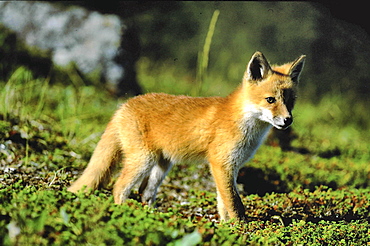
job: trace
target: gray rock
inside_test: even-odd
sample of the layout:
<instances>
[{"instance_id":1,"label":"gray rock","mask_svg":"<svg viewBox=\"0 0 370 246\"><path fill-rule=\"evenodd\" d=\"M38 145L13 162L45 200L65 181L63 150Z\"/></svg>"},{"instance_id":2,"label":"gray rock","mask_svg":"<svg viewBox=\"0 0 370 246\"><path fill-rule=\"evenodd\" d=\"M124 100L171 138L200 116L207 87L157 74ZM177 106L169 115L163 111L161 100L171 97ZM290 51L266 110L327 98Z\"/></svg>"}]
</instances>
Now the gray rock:
<instances>
[{"instance_id":1,"label":"gray rock","mask_svg":"<svg viewBox=\"0 0 370 246\"><path fill-rule=\"evenodd\" d=\"M136 37L132 35L127 36L125 32L131 32L117 15L104 15L94 11L89 11L83 8L74 6L70 7L43 2L13 1L15 2L0 2L0 23L6 27L14 31L18 37L30 46L35 46L40 49L51 52L52 60L55 65L65 67L72 62L76 65L77 69L84 74L87 74L98 71L102 73L102 78L106 83L109 90L121 96L126 93L133 94L140 94L141 90L136 81L136 76L134 65L138 57L138 49L139 47L135 41L123 40L127 37ZM136 44L132 47L127 47L131 44Z\"/></svg>"}]
</instances>

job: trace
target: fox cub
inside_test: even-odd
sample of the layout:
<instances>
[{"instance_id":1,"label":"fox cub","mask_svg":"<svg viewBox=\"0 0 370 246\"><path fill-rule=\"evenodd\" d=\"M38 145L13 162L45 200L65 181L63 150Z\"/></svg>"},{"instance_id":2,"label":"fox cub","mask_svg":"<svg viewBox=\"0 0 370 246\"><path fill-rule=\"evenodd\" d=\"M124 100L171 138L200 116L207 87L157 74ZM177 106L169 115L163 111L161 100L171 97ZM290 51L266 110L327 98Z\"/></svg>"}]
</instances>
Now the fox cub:
<instances>
[{"instance_id":1,"label":"fox cub","mask_svg":"<svg viewBox=\"0 0 370 246\"><path fill-rule=\"evenodd\" d=\"M113 192L115 203L119 204L124 203L136 182L141 182L140 191L142 195L142 201L151 204L155 201L157 190L161 183L173 164L182 160L201 161L207 161L216 184L217 190L218 211L222 220L233 218L244 220L245 210L236 187L236 178L239 170L245 162L251 159L272 126L278 129L284 129L290 126L293 121L292 111L296 97L295 95L300 74L304 66L305 56L301 56L294 61L280 66L271 66L261 52L255 52L248 64L241 84L236 90L226 97L200 97L178 96L159 93L146 94L130 99L118 109L109 123L96 148L87 167L80 178L72 184L68 191L76 192L84 187L96 189L103 185L110 177L112 169L116 163L122 162L123 168L114 186Z\"/></svg>"}]
</instances>

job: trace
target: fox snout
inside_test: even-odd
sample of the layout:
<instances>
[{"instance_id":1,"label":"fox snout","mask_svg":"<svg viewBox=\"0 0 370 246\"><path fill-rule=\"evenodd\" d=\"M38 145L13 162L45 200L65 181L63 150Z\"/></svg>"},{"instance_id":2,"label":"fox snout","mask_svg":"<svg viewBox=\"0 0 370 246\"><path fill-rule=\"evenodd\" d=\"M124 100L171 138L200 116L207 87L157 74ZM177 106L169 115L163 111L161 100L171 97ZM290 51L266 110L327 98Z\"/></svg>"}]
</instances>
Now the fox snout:
<instances>
[{"instance_id":1,"label":"fox snout","mask_svg":"<svg viewBox=\"0 0 370 246\"><path fill-rule=\"evenodd\" d=\"M273 125L278 129L284 130L290 126L293 122L293 117L291 116L287 116L289 117L276 117L273 119L274 123Z\"/></svg>"}]
</instances>

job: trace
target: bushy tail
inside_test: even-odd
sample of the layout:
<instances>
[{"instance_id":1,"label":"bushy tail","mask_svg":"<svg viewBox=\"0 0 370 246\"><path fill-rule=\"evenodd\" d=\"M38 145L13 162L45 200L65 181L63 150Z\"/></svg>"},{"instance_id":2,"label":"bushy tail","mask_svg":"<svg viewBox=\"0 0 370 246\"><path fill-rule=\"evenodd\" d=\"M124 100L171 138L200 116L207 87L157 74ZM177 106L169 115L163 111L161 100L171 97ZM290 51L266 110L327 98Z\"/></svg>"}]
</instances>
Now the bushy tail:
<instances>
[{"instance_id":1,"label":"bushy tail","mask_svg":"<svg viewBox=\"0 0 370 246\"><path fill-rule=\"evenodd\" d=\"M120 145L117 140L115 132L109 124L107 128L102 136L93 154L87 167L84 171L80 178L77 179L68 190L75 193L81 189L86 185L86 191L90 188L94 190L103 186L108 182L112 171L116 163L120 161L122 157L121 154Z\"/></svg>"}]
</instances>

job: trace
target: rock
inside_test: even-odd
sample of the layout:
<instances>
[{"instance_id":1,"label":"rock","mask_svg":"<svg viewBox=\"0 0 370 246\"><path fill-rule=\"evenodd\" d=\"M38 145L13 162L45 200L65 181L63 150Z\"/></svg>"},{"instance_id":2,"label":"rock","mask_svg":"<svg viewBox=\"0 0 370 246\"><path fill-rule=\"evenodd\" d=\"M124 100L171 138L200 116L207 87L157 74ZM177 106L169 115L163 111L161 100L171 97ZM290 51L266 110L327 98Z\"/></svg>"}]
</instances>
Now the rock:
<instances>
[{"instance_id":1,"label":"rock","mask_svg":"<svg viewBox=\"0 0 370 246\"><path fill-rule=\"evenodd\" d=\"M0 2L0 23L15 32L18 39L22 40L29 46L34 46L44 51L51 52L52 62L57 66L65 67L71 63L75 64L77 69L83 74L87 74L98 71L101 73L103 81L105 81L108 89L118 96L121 96L127 93L133 95L140 94L141 90L136 80L136 75L134 65L138 58L139 52L138 37L134 30L128 28L118 16L114 15L104 15L94 11L89 11L81 7L66 7L59 4L54 4L43 2L15 1L17 2Z\"/></svg>"}]
</instances>

